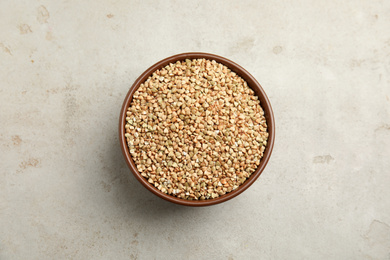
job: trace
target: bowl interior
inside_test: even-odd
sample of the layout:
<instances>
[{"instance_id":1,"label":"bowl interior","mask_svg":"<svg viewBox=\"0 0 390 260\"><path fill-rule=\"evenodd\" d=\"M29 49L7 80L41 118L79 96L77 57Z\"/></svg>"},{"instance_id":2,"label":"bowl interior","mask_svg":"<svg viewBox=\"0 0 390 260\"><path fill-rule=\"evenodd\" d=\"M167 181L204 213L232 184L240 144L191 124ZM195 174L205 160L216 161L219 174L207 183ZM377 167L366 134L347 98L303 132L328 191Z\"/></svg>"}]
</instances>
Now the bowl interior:
<instances>
[{"instance_id":1,"label":"bowl interior","mask_svg":"<svg viewBox=\"0 0 390 260\"><path fill-rule=\"evenodd\" d=\"M269 160L273 148L275 135L275 126L272 108L268 98L261 86L252 75L239 65L223 57L207 53L184 53L169 57L156 63L139 76L138 78L130 88L125 98L120 114L119 132L120 138L120 142L123 154L128 165L135 177L150 191L156 195L164 199L177 204L189 206L205 206L217 204L233 198L241 193L254 183L263 171ZM258 167L244 183L240 185L237 189L219 197L214 199L200 200L187 200L175 197L164 193L160 191L151 184L139 173L130 153L124 136L125 132L125 124L126 112L131 103L133 94L137 90L141 83L145 82L150 75L157 70L171 63L188 59L199 59L202 58L213 60L226 66L240 76L247 82L249 87L253 89L256 94L259 98L260 104L264 111L268 129L269 136L263 157Z\"/></svg>"}]
</instances>

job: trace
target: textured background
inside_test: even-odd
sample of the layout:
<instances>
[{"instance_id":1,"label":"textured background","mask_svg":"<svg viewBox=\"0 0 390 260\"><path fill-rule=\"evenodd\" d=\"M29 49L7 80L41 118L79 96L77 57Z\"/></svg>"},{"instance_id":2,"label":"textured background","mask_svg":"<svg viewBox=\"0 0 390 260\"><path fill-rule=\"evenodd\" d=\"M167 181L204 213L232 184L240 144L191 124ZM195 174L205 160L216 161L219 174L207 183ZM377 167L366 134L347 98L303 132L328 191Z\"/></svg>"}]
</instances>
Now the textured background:
<instances>
[{"instance_id":1,"label":"textured background","mask_svg":"<svg viewBox=\"0 0 390 260\"><path fill-rule=\"evenodd\" d=\"M390 259L390 2L366 0L356 1L283 1L153 1L97 0L27 1L1 0L0 9L0 259L290 259ZM217 206L202 208L189 208L175 205L157 198L138 183L127 168L120 150L117 131L119 113L125 94L132 83L147 67L168 56L189 51L208 52L224 56L245 67L263 86L273 105L277 125L275 147L270 162L257 182L239 197Z\"/></svg>"}]
</instances>

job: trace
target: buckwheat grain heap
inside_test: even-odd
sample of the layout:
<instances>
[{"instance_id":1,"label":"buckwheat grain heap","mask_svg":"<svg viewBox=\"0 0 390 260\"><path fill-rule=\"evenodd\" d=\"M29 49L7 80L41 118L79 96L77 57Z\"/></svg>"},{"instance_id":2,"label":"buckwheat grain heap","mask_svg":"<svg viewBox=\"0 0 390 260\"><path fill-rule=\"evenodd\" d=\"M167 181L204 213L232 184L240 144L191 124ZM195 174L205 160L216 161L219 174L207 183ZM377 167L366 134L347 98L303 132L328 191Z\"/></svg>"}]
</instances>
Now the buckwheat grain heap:
<instances>
[{"instance_id":1,"label":"buckwheat grain heap","mask_svg":"<svg viewBox=\"0 0 390 260\"><path fill-rule=\"evenodd\" d=\"M162 192L184 199L193 200L213 199L238 188L258 167L267 143L268 136L266 120L258 98L244 80L225 66L213 60L199 59L187 60L169 64L163 68L154 72L138 89L133 95L133 99L127 111L125 134L130 152L139 172L152 184Z\"/></svg>"}]
</instances>

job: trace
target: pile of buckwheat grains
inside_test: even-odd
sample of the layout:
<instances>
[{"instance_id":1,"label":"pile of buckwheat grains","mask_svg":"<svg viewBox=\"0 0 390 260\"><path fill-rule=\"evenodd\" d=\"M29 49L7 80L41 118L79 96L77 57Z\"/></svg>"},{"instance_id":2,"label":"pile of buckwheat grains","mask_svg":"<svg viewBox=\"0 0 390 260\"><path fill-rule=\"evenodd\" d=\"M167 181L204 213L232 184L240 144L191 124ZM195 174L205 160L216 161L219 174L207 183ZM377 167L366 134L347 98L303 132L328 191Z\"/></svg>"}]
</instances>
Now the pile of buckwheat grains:
<instances>
[{"instance_id":1,"label":"pile of buckwheat grains","mask_svg":"<svg viewBox=\"0 0 390 260\"><path fill-rule=\"evenodd\" d=\"M154 72L135 92L131 103L126 115L125 135L130 152L138 170L147 180L162 192L182 199L195 200L213 199L238 188L258 167L267 143L268 136L266 120L258 98L253 91L242 78L225 66L219 63L205 59L186 60L170 64Z\"/></svg>"}]
</instances>

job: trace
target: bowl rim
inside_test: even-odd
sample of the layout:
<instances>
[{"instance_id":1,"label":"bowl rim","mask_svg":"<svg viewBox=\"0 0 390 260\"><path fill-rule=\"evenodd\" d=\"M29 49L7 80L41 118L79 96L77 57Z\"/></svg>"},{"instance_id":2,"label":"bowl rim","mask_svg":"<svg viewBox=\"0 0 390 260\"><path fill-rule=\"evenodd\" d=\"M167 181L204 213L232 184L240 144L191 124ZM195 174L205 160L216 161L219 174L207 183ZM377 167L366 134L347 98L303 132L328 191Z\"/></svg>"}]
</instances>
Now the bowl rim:
<instances>
[{"instance_id":1,"label":"bowl rim","mask_svg":"<svg viewBox=\"0 0 390 260\"><path fill-rule=\"evenodd\" d=\"M273 149L275 136L275 121L271 104L265 92L262 87L252 75L242 67L229 59L214 54L199 52L190 52L173 55L157 62L142 73L135 81L129 89L123 102L119 119L119 136L121 149L126 162L131 171L137 180L145 187L154 194L163 199L180 205L197 207L215 205L229 200L239 195L251 186L259 177L265 168L270 158ZM140 85L154 72L159 69L177 61L181 61L187 59L199 59L204 58L209 60L213 60L226 66L246 81L249 87L251 87L259 98L261 107L263 108L267 124L267 128L269 135L264 153L259 166L251 175L248 179L235 190L214 199L200 200L187 200L163 193L147 181L138 171L130 153L127 144L125 136L125 126L126 112L132 100L133 95Z\"/></svg>"}]
</instances>

